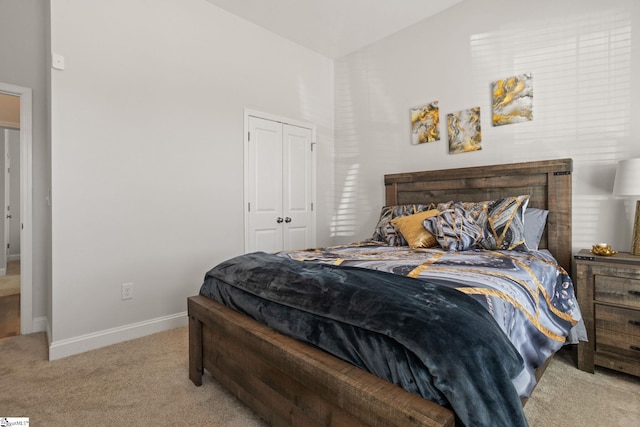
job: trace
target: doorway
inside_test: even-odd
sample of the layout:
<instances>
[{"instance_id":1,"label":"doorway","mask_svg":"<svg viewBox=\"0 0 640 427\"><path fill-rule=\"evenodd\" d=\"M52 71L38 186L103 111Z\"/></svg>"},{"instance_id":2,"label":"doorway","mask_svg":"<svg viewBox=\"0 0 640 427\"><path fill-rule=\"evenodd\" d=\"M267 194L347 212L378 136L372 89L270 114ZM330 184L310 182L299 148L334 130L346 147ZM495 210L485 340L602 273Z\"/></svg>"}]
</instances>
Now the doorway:
<instances>
[{"instance_id":1,"label":"doorway","mask_svg":"<svg viewBox=\"0 0 640 427\"><path fill-rule=\"evenodd\" d=\"M32 221L32 89L0 82L0 97L17 105L18 113L16 118L3 119L4 115L0 116L0 127L4 128L3 136L7 133L6 129L18 132L15 138L15 142L11 142L11 136L9 144L17 144L18 153L14 161L18 163L11 178L19 189L18 206L14 204L15 212L19 212L20 218L13 230L8 222L5 228L9 228L9 238L12 232L14 238L18 239L14 244L14 252L7 251L6 245L1 249L7 259L7 264L5 268L5 278L13 276L13 280L19 279L18 286L19 290L11 309L0 310L0 313L18 311L18 331L14 325L9 327L11 334L27 334L33 332L32 270L33 266ZM8 215L14 216L3 206L3 218ZM4 293L11 293L15 296L14 289ZM0 114L5 112L0 105ZM0 315L0 322L4 320ZM0 243L5 242L3 237ZM10 288L11 284L4 287Z\"/></svg>"},{"instance_id":2,"label":"doorway","mask_svg":"<svg viewBox=\"0 0 640 427\"><path fill-rule=\"evenodd\" d=\"M4 204L4 212L2 216L5 225L0 228L0 300L0 338L18 335L20 334L20 289L21 285L20 276L20 191L19 168L20 164L19 111L19 98L8 95L0 94L0 144L3 154L0 158L0 167L4 172L0 177L4 184L0 186L0 199Z\"/></svg>"}]
</instances>

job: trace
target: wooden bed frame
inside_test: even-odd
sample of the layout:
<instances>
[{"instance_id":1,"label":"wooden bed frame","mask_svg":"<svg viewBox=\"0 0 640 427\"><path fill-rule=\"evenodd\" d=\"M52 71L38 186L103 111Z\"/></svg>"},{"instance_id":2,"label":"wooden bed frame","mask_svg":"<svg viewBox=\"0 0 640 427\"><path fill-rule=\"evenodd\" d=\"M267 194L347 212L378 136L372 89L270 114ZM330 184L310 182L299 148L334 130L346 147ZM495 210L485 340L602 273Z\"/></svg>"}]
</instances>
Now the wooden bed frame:
<instances>
[{"instance_id":1,"label":"wooden bed frame","mask_svg":"<svg viewBox=\"0 0 640 427\"><path fill-rule=\"evenodd\" d=\"M451 411L340 360L323 351L283 335L233 310L202 296L188 298L189 326L189 376L195 385L202 385L202 376L205 369L219 382L250 407L270 425L321 426L455 426L455 417ZM571 272L571 183L572 159L562 159L511 164L385 175L386 205L449 201L453 200L472 201L492 200L522 194L531 194L529 206L549 210L546 232L540 247L549 249L567 272ZM542 373L543 367L537 373L538 378Z\"/></svg>"}]
</instances>

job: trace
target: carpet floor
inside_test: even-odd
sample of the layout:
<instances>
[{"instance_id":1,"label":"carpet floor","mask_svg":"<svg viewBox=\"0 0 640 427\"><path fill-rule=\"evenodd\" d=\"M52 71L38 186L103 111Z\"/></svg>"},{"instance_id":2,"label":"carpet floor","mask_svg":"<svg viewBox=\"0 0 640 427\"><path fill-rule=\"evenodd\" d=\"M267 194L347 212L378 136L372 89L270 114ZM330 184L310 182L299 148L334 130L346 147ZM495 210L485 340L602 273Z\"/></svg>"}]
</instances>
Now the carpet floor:
<instances>
[{"instance_id":1,"label":"carpet floor","mask_svg":"<svg viewBox=\"0 0 640 427\"><path fill-rule=\"evenodd\" d=\"M86 425L95 426L129 425L134 426L216 426L241 427L264 426L263 422L250 410L216 383L207 373L202 387L196 387L188 380L188 335L186 327L157 334L49 362L45 335L41 333L0 339L0 417L28 417L32 426ZM606 370L597 370L595 375L575 369L574 352L571 348L558 352L524 409L531 426L587 427L592 426L637 426L640 419L640 379Z\"/></svg>"}]
</instances>

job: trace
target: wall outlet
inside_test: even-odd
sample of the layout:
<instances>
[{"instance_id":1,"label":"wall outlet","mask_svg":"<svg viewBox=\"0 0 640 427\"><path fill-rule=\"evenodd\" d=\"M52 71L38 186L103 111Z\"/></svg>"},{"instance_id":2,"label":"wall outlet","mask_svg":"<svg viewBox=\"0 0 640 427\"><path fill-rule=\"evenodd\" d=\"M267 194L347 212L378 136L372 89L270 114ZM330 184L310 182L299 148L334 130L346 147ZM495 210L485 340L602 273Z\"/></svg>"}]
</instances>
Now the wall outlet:
<instances>
[{"instance_id":1,"label":"wall outlet","mask_svg":"<svg viewBox=\"0 0 640 427\"><path fill-rule=\"evenodd\" d=\"M132 299L133 297L133 283L127 283L121 285L121 299L123 300Z\"/></svg>"}]
</instances>

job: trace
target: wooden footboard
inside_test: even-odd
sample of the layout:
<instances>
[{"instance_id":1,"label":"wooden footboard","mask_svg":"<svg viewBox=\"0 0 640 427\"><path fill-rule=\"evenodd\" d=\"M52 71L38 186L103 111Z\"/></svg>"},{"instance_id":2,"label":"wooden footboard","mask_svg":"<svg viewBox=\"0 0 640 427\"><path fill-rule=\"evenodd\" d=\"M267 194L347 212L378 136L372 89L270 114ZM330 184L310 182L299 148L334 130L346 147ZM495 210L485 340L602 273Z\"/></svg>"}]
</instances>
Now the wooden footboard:
<instances>
[{"instance_id":1,"label":"wooden footboard","mask_svg":"<svg viewBox=\"0 0 640 427\"><path fill-rule=\"evenodd\" d=\"M411 393L315 348L283 335L202 295L188 298L190 351L189 360L189 375L194 384L201 385L203 370L207 370L220 383L256 412L271 425L318 426L454 426L455 417L451 411Z\"/></svg>"}]
</instances>

